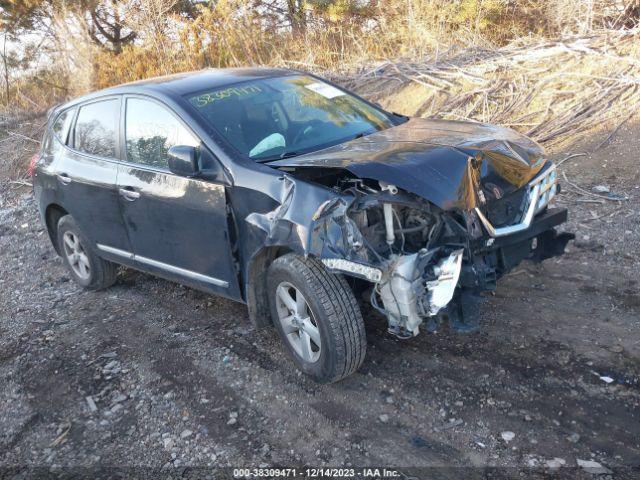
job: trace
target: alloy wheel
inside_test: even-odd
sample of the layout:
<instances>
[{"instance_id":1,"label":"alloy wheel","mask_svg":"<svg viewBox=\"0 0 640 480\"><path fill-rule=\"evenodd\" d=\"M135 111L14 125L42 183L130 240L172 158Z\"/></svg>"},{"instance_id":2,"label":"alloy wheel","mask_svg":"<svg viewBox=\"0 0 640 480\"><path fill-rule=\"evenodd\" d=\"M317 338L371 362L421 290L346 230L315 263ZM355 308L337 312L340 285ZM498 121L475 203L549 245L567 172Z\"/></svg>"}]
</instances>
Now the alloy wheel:
<instances>
[{"instance_id":1,"label":"alloy wheel","mask_svg":"<svg viewBox=\"0 0 640 480\"><path fill-rule=\"evenodd\" d=\"M300 290L288 282L281 282L276 289L276 307L279 320L287 340L295 351L305 362L314 363L320 358L321 348L321 339L319 329L313 314L306 300Z\"/></svg>"},{"instance_id":2,"label":"alloy wheel","mask_svg":"<svg viewBox=\"0 0 640 480\"><path fill-rule=\"evenodd\" d=\"M87 255L84 248L81 243L78 235L69 230L63 233L63 242L65 255L70 266L76 275L83 280L88 280L91 275L91 266Z\"/></svg>"}]
</instances>

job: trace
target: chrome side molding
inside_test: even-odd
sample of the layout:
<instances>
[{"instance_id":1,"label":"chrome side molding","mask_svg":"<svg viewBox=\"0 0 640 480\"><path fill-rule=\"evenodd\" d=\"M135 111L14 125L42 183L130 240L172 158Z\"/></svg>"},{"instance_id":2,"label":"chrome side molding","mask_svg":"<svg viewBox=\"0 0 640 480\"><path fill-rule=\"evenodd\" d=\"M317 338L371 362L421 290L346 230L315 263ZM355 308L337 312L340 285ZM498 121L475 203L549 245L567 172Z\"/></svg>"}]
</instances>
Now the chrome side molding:
<instances>
[{"instance_id":1,"label":"chrome side molding","mask_svg":"<svg viewBox=\"0 0 640 480\"><path fill-rule=\"evenodd\" d=\"M121 257L126 258L131 260L134 259L134 253L130 252L113 247L97 243L96 245L98 249Z\"/></svg>"},{"instance_id":2,"label":"chrome side molding","mask_svg":"<svg viewBox=\"0 0 640 480\"><path fill-rule=\"evenodd\" d=\"M223 280L186 269L145 257L133 254L134 253L98 243L96 245L99 250L131 260L137 261L141 263L161 269L190 279L204 282L225 288L229 286L228 282Z\"/></svg>"}]
</instances>

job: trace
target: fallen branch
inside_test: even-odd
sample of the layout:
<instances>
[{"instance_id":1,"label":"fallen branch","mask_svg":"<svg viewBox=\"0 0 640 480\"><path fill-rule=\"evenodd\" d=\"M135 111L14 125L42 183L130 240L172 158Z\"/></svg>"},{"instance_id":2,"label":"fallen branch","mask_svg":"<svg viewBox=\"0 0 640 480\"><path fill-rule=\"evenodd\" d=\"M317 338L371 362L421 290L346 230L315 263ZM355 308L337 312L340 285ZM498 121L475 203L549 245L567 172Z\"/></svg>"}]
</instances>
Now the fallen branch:
<instances>
[{"instance_id":1,"label":"fallen branch","mask_svg":"<svg viewBox=\"0 0 640 480\"><path fill-rule=\"evenodd\" d=\"M594 149L594 152L598 150L608 143L618 131L622 125L623 125L633 116L635 112L631 112L623 121L619 123L611 133Z\"/></svg>"},{"instance_id":2,"label":"fallen branch","mask_svg":"<svg viewBox=\"0 0 640 480\"><path fill-rule=\"evenodd\" d=\"M23 134L17 133L19 132L7 131L8 134L14 136L33 142L37 144L38 144L42 143L38 140L32 138Z\"/></svg>"},{"instance_id":3,"label":"fallen branch","mask_svg":"<svg viewBox=\"0 0 640 480\"><path fill-rule=\"evenodd\" d=\"M522 42L497 49L475 48L445 52L419 61L400 58L377 65L373 70L370 65L350 75L328 75L338 82L378 102L405 105L409 115L450 119L466 119L512 126L546 146L572 141L612 121L621 122L602 145L611 140L620 126L632 116L640 104L640 62L637 57L637 46L640 42L640 28L624 32L606 31L538 43ZM409 93L402 90L414 83L423 88Z\"/></svg>"},{"instance_id":4,"label":"fallen branch","mask_svg":"<svg viewBox=\"0 0 640 480\"><path fill-rule=\"evenodd\" d=\"M62 444L62 443L66 442L68 434L69 434L71 428L71 424L70 422L65 425L66 429L50 444L50 447L55 447Z\"/></svg>"},{"instance_id":5,"label":"fallen branch","mask_svg":"<svg viewBox=\"0 0 640 480\"><path fill-rule=\"evenodd\" d=\"M572 187L580 193L584 195L593 196L591 197L599 198L610 201L624 201L628 200L628 197L613 198L606 196L590 192L584 189L569 181L564 171L563 170L562 175L566 183Z\"/></svg>"},{"instance_id":6,"label":"fallen branch","mask_svg":"<svg viewBox=\"0 0 640 480\"><path fill-rule=\"evenodd\" d=\"M24 186L33 187L32 183L26 181L16 180L12 180L14 181L10 181L9 184L12 184Z\"/></svg>"},{"instance_id":7,"label":"fallen branch","mask_svg":"<svg viewBox=\"0 0 640 480\"><path fill-rule=\"evenodd\" d=\"M556 162L556 167L558 167L564 163L566 161L573 158L583 156L587 156L587 153L574 153L576 154L571 154L563 159L557 163Z\"/></svg>"}]
</instances>

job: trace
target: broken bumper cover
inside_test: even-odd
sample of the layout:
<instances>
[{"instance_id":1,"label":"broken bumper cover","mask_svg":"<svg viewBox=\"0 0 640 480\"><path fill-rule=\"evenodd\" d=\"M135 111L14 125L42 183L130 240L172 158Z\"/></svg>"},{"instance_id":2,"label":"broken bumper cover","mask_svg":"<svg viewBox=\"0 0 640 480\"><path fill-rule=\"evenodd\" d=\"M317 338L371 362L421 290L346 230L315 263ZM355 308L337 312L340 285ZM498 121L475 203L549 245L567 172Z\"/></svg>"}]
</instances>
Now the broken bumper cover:
<instances>
[{"instance_id":1,"label":"broken bumper cover","mask_svg":"<svg viewBox=\"0 0 640 480\"><path fill-rule=\"evenodd\" d=\"M436 315L450 304L458 291L460 296L495 290L497 279L526 259L540 261L563 254L567 243L575 236L570 233L558 233L554 228L567 220L567 209L548 209L534 217L528 229L505 237L480 239L475 248L453 250L442 247L426 250L411 255L395 256L383 269L339 259L322 259L325 266L332 271L346 273L369 281L376 284L371 303L386 316L389 322L389 331L400 338L408 338L417 335L423 321ZM375 299L376 293L382 301L382 306L378 305ZM466 322L464 318L458 318L458 323Z\"/></svg>"},{"instance_id":2,"label":"broken bumper cover","mask_svg":"<svg viewBox=\"0 0 640 480\"><path fill-rule=\"evenodd\" d=\"M567 243L576 236L571 233L558 233L555 227L567 221L567 209L550 208L535 217L527 230L522 231L505 237L483 239L482 244L473 249L470 260L463 267L460 282L460 287L473 290L478 292L495 290L497 280L514 268L524 260L530 260L537 262L563 254Z\"/></svg>"}]
</instances>

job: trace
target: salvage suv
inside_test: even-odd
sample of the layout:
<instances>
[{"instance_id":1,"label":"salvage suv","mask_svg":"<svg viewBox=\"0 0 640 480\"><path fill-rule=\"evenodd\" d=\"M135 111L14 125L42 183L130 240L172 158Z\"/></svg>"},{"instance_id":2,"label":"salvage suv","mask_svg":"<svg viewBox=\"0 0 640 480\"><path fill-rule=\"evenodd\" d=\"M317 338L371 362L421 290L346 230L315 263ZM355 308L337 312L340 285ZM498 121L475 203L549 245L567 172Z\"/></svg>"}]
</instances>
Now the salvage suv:
<instances>
[{"instance_id":1,"label":"salvage suv","mask_svg":"<svg viewBox=\"0 0 640 480\"><path fill-rule=\"evenodd\" d=\"M120 264L247 304L250 321L258 328L274 324L296 366L319 382L334 382L352 373L362 364L366 347L364 322L357 298L364 298L387 319L389 332L401 338L414 337L422 329L434 330L445 320L459 330L475 330L482 293L496 289L496 281L524 259L539 261L561 254L572 235L553 229L567 219L567 211L549 206L559 191L556 170L535 142L509 129L475 123L410 118L390 112L311 74L275 69L208 70L153 79L99 91L57 107L50 114L41 152L33 159L34 188L42 220L55 249L78 285L93 291L114 284Z\"/></svg>"}]
</instances>

